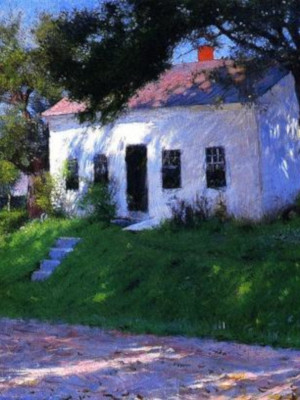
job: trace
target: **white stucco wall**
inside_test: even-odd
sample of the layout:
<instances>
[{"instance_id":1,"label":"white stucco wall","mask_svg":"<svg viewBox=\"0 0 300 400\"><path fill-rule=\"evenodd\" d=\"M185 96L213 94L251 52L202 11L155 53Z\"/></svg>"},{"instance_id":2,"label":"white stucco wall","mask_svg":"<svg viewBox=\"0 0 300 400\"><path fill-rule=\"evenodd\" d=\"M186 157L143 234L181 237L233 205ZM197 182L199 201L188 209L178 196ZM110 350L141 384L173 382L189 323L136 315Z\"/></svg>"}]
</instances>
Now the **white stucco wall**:
<instances>
[{"instance_id":1,"label":"white stucco wall","mask_svg":"<svg viewBox=\"0 0 300 400\"><path fill-rule=\"evenodd\" d=\"M291 73L289 74L263 96L259 100L257 106L257 120L258 122L261 153L260 161L263 192L263 213L267 215L293 202L294 199L300 190L300 146L298 126L299 108L294 88L294 79Z\"/></svg>"},{"instance_id":2,"label":"white stucco wall","mask_svg":"<svg viewBox=\"0 0 300 400\"><path fill-rule=\"evenodd\" d=\"M128 216L126 196L127 187L125 155L127 145L146 144L148 158L147 173L149 196L149 216L163 218L170 216L170 204L178 199L193 201L197 195L207 197L211 205L215 204L221 196L227 207L228 212L237 217L257 219L262 216L261 197L261 187L258 158L259 152L255 114L252 108L239 105L229 105L220 110L199 106L137 111L133 111L119 119L115 124L101 128L79 124L74 116L48 117L50 132L50 165L52 175L60 175L65 159L77 158L79 163L80 185L80 192L84 191L86 180L93 180L93 158L96 153L104 153L108 156L110 177L116 182L118 211L120 216ZM205 161L205 147L223 146L225 150L227 187L219 190L206 188ZM163 189L161 171L162 149L181 149L181 175L182 187L178 189ZM78 193L67 191L68 204L73 205Z\"/></svg>"}]
</instances>

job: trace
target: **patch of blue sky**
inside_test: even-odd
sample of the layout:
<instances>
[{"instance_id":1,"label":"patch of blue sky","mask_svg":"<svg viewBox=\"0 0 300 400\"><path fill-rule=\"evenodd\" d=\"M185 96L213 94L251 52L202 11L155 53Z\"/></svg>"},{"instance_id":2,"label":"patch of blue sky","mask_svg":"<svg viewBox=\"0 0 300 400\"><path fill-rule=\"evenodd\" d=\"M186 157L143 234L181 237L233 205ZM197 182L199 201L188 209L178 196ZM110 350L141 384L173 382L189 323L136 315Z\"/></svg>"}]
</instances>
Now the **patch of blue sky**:
<instances>
[{"instance_id":1,"label":"patch of blue sky","mask_svg":"<svg viewBox=\"0 0 300 400\"><path fill-rule=\"evenodd\" d=\"M92 9L99 5L99 0L0 0L0 16L4 18L8 17L12 13L15 15L20 12L22 13L22 17L23 21L26 26L31 26L38 21L38 18L41 13L46 12L52 14L56 14L62 11L70 11L75 8L81 9L85 8Z\"/></svg>"}]
</instances>

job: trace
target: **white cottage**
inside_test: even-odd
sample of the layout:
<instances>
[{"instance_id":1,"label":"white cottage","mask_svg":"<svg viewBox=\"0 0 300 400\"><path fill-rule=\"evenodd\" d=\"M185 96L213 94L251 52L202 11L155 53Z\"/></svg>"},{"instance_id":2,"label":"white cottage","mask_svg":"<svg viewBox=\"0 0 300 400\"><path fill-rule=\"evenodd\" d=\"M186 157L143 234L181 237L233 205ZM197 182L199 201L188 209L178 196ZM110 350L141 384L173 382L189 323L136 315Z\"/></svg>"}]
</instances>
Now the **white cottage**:
<instances>
[{"instance_id":1,"label":"white cottage","mask_svg":"<svg viewBox=\"0 0 300 400\"><path fill-rule=\"evenodd\" d=\"M77 200L86 189L88 182L107 180L113 181L116 186L116 200L119 217L138 217L142 219L157 221L170 217L172 205L181 200L191 203L198 197L206 198L212 211L220 199L226 206L227 212L234 217L257 220L292 203L300 189L300 145L298 131L299 108L295 92L293 76L280 68L274 66L258 76L248 76L244 69L235 67L233 62L224 60L201 60L201 50L199 62L177 65L165 72L158 81L148 84L129 102L128 111L112 124L104 126L79 123L76 114L84 109L83 105L64 99L43 114L49 123L50 135L50 172L59 177L66 161L72 173L64 184L69 205L76 208ZM226 80L215 82L208 73L216 70L233 77L234 82Z\"/></svg>"}]
</instances>

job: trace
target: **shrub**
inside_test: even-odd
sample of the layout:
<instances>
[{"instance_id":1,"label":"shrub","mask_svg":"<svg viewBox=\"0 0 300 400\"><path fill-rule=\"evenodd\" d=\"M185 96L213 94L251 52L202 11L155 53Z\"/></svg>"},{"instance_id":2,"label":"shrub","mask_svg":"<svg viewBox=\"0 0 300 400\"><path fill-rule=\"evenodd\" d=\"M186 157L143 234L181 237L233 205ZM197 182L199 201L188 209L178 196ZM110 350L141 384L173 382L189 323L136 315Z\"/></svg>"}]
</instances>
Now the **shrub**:
<instances>
[{"instance_id":1,"label":"shrub","mask_svg":"<svg viewBox=\"0 0 300 400\"><path fill-rule=\"evenodd\" d=\"M11 205L12 191L13 187L20 175L19 171L16 168L13 164L9 162L4 160L0 160L0 194L5 196L7 199L7 210L10 211Z\"/></svg>"},{"instance_id":2,"label":"shrub","mask_svg":"<svg viewBox=\"0 0 300 400\"><path fill-rule=\"evenodd\" d=\"M17 229L24 224L27 220L28 219L27 212L23 210L14 210L10 211L4 210L0 212L0 234L7 234L12 232Z\"/></svg>"},{"instance_id":3,"label":"shrub","mask_svg":"<svg viewBox=\"0 0 300 400\"><path fill-rule=\"evenodd\" d=\"M44 212L50 215L52 215L54 212L52 201L52 192L54 188L54 181L50 174L51 173L46 172L33 178L34 196L36 205Z\"/></svg>"},{"instance_id":4,"label":"shrub","mask_svg":"<svg viewBox=\"0 0 300 400\"><path fill-rule=\"evenodd\" d=\"M189 203L183 200L180 200L175 204L171 207L172 216L171 223L174 226L179 227L177 226L195 227L199 225L203 221L207 220L209 216L209 211L208 200L203 196L201 197L197 197L193 203Z\"/></svg>"},{"instance_id":5,"label":"shrub","mask_svg":"<svg viewBox=\"0 0 300 400\"><path fill-rule=\"evenodd\" d=\"M35 204L42 212L47 214L51 216L61 217L65 217L68 215L68 211L72 208L69 203L68 205L66 194L64 182L60 176L53 176L48 172L44 172L43 174L38 176L34 177L34 192ZM70 216L73 213L69 212Z\"/></svg>"},{"instance_id":6,"label":"shrub","mask_svg":"<svg viewBox=\"0 0 300 400\"><path fill-rule=\"evenodd\" d=\"M194 202L191 203L184 200L179 200L171 206L172 217L170 222L171 226L176 227L184 226L188 228L193 228L197 227L204 221L206 221L211 218L215 217L216 221L225 222L229 218L225 201L220 196L213 210L210 206L209 201L205 196L197 196Z\"/></svg>"},{"instance_id":7,"label":"shrub","mask_svg":"<svg viewBox=\"0 0 300 400\"><path fill-rule=\"evenodd\" d=\"M86 194L82 200L80 205L89 217L97 221L102 221L108 223L115 217L116 211L116 205L114 199L114 188L112 184L109 185L104 183L97 183L89 186Z\"/></svg>"}]
</instances>

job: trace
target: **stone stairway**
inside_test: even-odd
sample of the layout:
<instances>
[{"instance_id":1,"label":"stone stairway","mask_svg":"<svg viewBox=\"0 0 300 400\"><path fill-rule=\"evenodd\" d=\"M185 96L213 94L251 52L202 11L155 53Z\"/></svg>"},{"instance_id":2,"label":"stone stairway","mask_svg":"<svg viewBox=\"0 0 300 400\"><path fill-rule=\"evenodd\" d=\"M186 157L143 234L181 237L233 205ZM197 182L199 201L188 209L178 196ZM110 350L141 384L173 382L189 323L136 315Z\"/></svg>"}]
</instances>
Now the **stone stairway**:
<instances>
[{"instance_id":1,"label":"stone stairway","mask_svg":"<svg viewBox=\"0 0 300 400\"><path fill-rule=\"evenodd\" d=\"M61 263L61 262L68 254L72 252L74 248L81 239L73 237L62 237L56 240L55 247L50 249L49 255L49 259L43 260L40 264L40 269L36 271L32 274L31 281L42 281L47 279Z\"/></svg>"}]
</instances>

